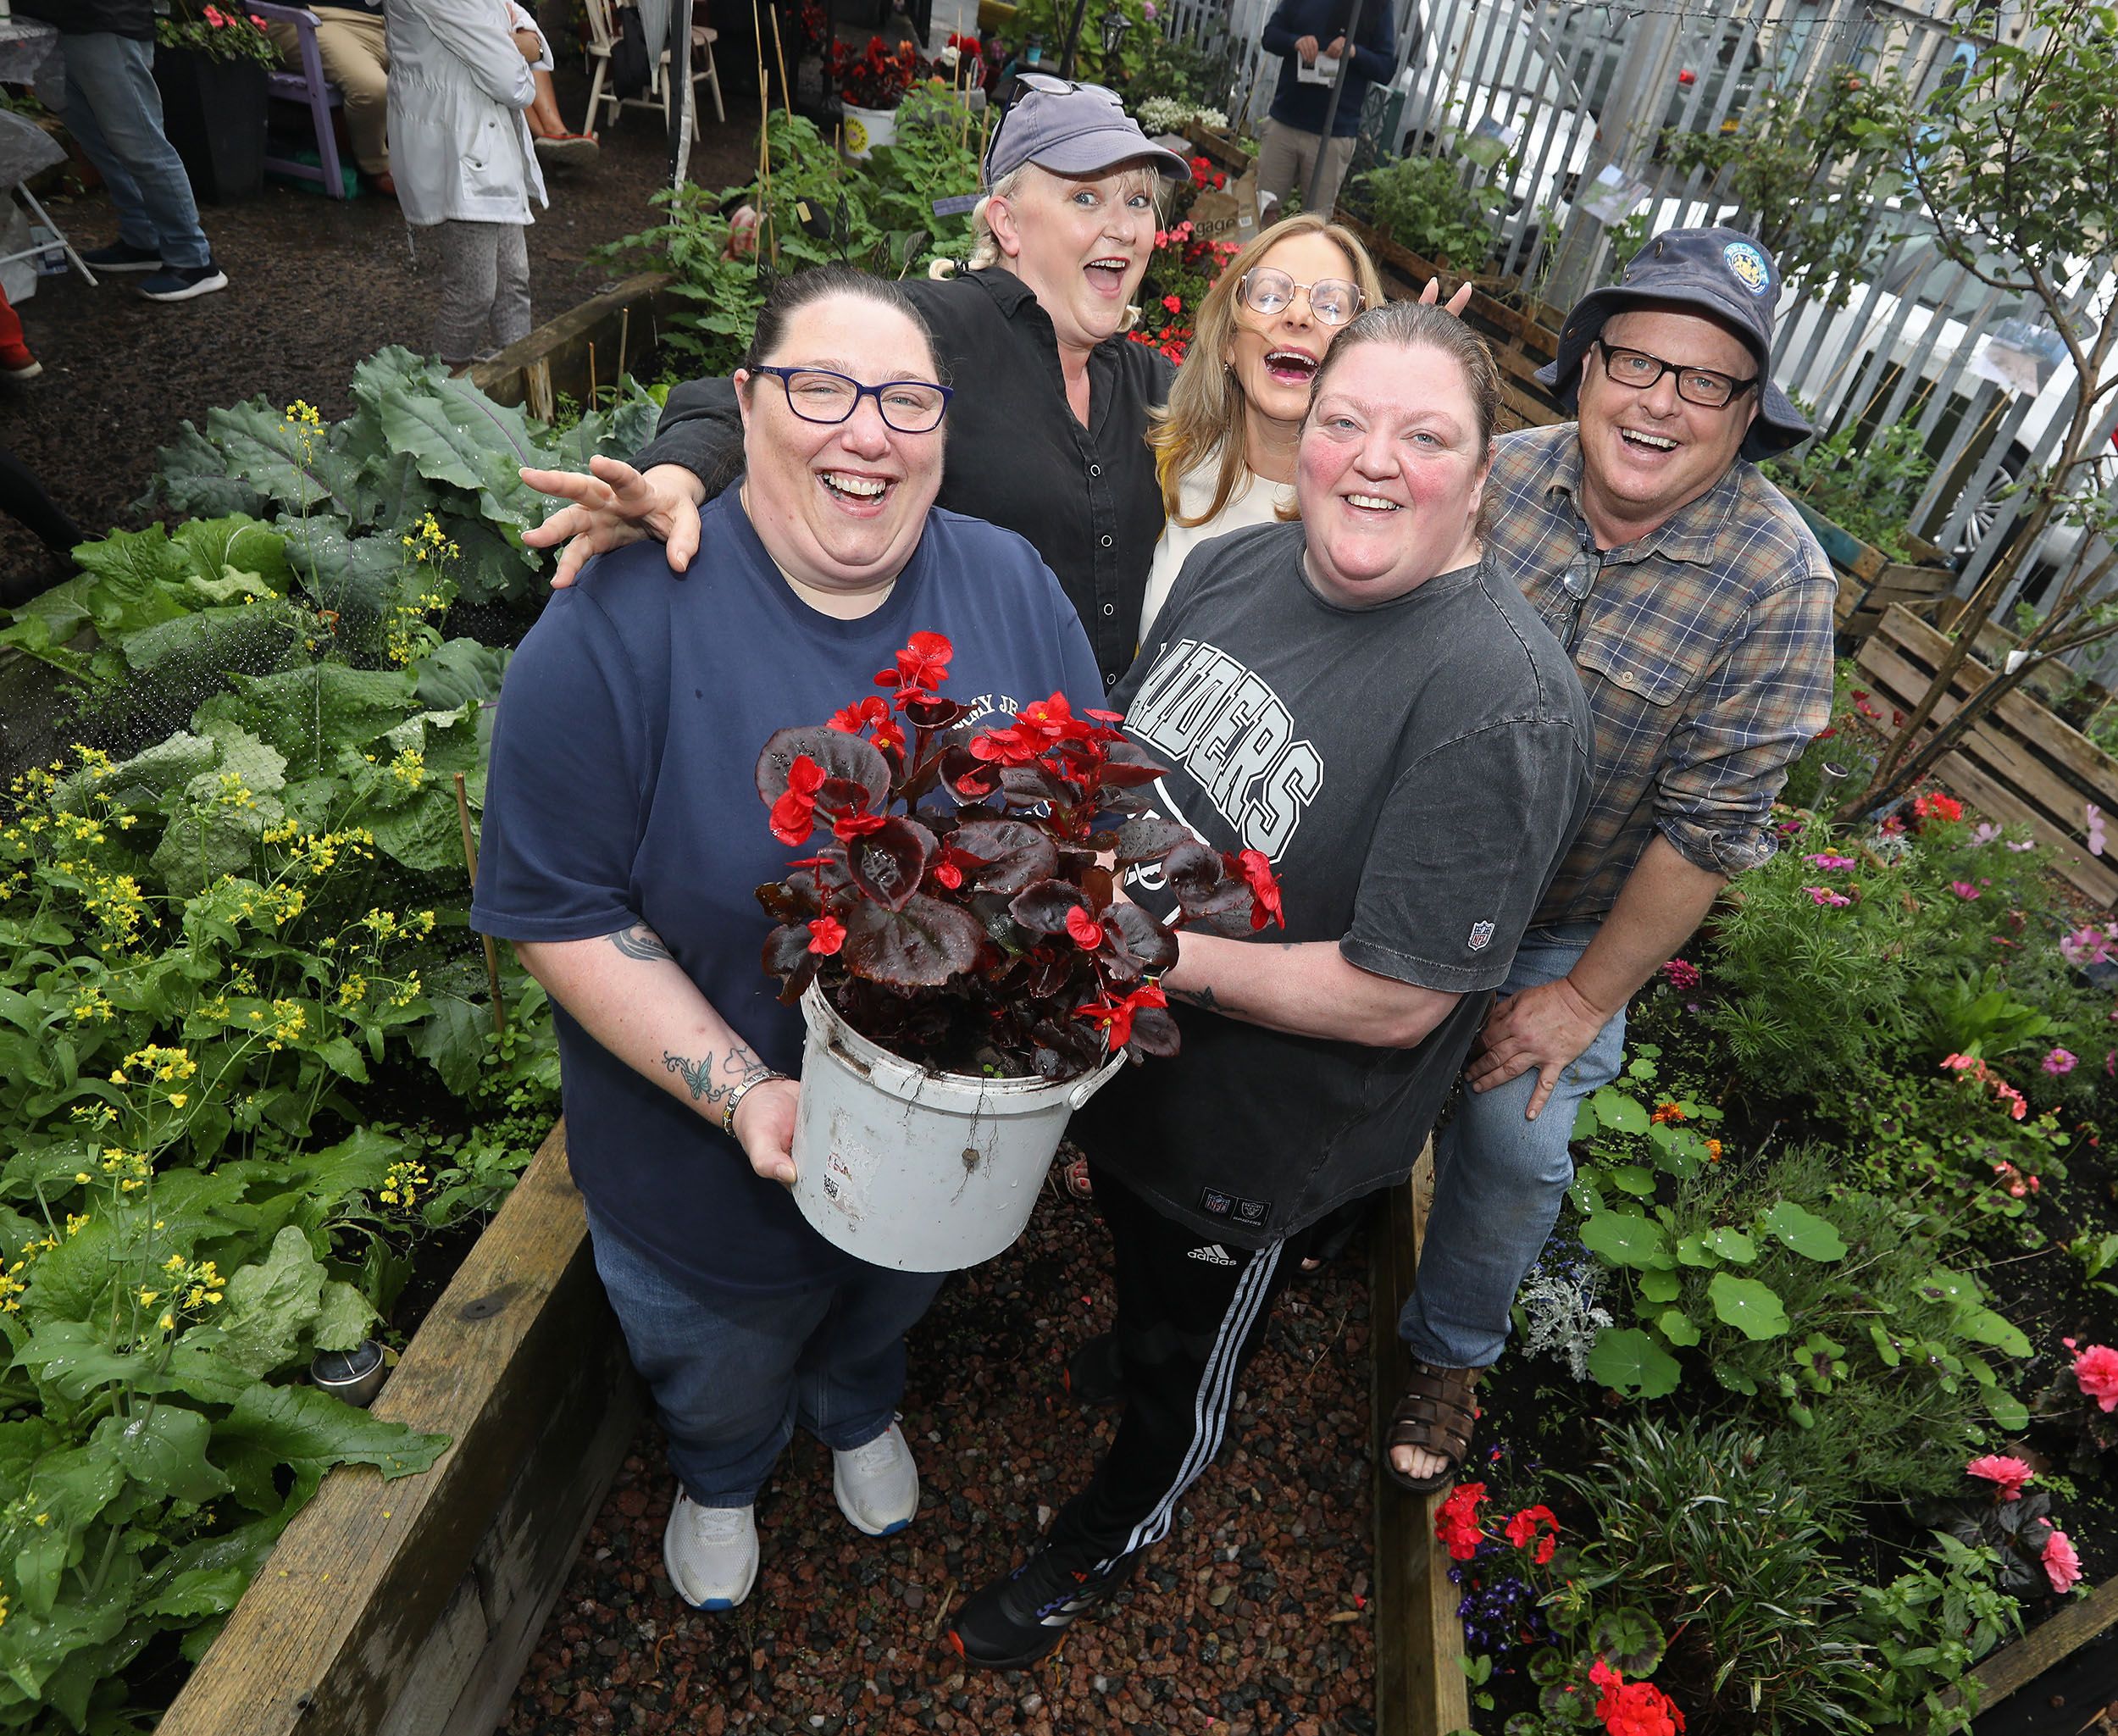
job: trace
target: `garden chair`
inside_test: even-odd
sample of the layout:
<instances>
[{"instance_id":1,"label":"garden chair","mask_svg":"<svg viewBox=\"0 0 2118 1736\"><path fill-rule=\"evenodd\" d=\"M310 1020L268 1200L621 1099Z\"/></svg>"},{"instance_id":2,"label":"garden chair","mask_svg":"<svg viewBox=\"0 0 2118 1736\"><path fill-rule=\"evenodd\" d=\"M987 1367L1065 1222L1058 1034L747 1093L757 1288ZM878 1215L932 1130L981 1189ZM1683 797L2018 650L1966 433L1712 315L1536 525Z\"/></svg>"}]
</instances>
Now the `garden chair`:
<instances>
[{"instance_id":1,"label":"garden chair","mask_svg":"<svg viewBox=\"0 0 2118 1736\"><path fill-rule=\"evenodd\" d=\"M292 25L299 34L300 71L276 69L267 75L269 95L302 104L309 109L321 166L307 164L291 158L267 155L264 167L296 179L319 181L327 197L347 197L331 109L343 105L342 93L324 76L316 37L319 20L313 13L302 7L259 0L247 8L262 19Z\"/></svg>"},{"instance_id":2,"label":"garden chair","mask_svg":"<svg viewBox=\"0 0 2118 1736\"><path fill-rule=\"evenodd\" d=\"M621 99L604 88L618 36L615 0L585 0L589 31L585 54L593 69L589 103L581 130L593 136L599 107L606 107L614 125L624 103L660 108L666 127L669 116L669 57L666 48L651 64L646 96ZM695 89L703 80L711 92L718 121L725 124L726 115L712 47L719 33L712 27L694 22L690 27L690 80ZM692 108L692 136L701 136L696 94ZM673 0L673 3L688 4L690 0Z\"/></svg>"}]
</instances>

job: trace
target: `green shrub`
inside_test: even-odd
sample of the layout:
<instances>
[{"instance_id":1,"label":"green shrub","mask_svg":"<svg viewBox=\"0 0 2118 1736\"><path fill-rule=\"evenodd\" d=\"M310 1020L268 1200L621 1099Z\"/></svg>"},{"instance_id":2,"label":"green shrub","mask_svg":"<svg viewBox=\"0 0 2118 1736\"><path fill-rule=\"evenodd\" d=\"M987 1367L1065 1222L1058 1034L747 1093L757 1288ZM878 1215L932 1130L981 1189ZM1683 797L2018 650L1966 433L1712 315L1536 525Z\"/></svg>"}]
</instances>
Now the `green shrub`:
<instances>
[{"instance_id":1,"label":"green shrub","mask_svg":"<svg viewBox=\"0 0 2118 1736\"><path fill-rule=\"evenodd\" d=\"M1494 241L1493 215L1505 205L1505 191L1489 180L1467 188L1461 183L1461 167L1452 159L1439 156L1410 155L1381 164L1356 179L1356 198L1365 203L1372 223L1385 235L1430 261L1467 274L1484 270Z\"/></svg>"}]
</instances>

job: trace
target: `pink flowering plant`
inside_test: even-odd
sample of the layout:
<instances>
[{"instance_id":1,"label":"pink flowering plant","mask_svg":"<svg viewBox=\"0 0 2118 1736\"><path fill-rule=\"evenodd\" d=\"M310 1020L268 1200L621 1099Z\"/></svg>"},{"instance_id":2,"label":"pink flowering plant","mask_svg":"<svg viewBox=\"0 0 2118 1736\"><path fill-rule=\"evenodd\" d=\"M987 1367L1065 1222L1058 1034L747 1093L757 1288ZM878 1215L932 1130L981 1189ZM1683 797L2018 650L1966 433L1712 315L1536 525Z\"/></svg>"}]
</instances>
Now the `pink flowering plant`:
<instances>
[{"instance_id":1,"label":"pink flowering plant","mask_svg":"<svg viewBox=\"0 0 2118 1736\"><path fill-rule=\"evenodd\" d=\"M2099 1343L2084 1344L2071 1336L2060 1339L2061 1363L2048 1385L2032 1403L2035 1416L2071 1432L2072 1464L2077 1470L2094 1469L2104 1454L2118 1445L2118 1348Z\"/></svg>"},{"instance_id":2,"label":"pink flowering plant","mask_svg":"<svg viewBox=\"0 0 2118 1736\"><path fill-rule=\"evenodd\" d=\"M1967 1546L1992 1550L2001 1589L2021 1596L2063 1595L2073 1590L2083 1577L2076 1546L2052 1516L2052 1494L2027 1489L2037 1475L2027 1461L2010 1456L1989 1454L1973 1458L1964 1467L1974 1491L1956 1506L1946 1524L1946 1534Z\"/></svg>"},{"instance_id":3,"label":"pink flowering plant","mask_svg":"<svg viewBox=\"0 0 2118 1736\"><path fill-rule=\"evenodd\" d=\"M269 69L280 65L279 51L266 32L265 21L237 4L219 5L192 0L175 0L168 14L156 19L157 42L163 47L197 53L212 60L246 60Z\"/></svg>"}]
</instances>

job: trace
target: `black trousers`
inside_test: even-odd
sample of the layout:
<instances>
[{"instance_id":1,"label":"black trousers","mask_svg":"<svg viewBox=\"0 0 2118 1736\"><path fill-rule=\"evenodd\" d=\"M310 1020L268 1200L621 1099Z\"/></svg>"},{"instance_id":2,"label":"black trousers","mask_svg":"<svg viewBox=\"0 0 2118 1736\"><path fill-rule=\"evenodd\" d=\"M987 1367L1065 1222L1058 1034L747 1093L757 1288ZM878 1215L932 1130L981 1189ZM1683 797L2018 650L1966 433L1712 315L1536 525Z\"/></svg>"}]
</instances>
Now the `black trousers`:
<instances>
[{"instance_id":1,"label":"black trousers","mask_svg":"<svg viewBox=\"0 0 2118 1736\"><path fill-rule=\"evenodd\" d=\"M1090 1158L1095 1198L1113 1239L1116 1272L1117 1340L1123 1386L1123 1412L1115 1439L1085 1491L1061 1511L1048 1543L1087 1549L1105 1566L1162 1539L1173 1523L1184 1494L1214 1461L1222 1446L1239 1377L1261 1343L1273 1301L1295 1273L1313 1235L1305 1229L1256 1251L1228 1247L1166 1217Z\"/></svg>"}]
</instances>

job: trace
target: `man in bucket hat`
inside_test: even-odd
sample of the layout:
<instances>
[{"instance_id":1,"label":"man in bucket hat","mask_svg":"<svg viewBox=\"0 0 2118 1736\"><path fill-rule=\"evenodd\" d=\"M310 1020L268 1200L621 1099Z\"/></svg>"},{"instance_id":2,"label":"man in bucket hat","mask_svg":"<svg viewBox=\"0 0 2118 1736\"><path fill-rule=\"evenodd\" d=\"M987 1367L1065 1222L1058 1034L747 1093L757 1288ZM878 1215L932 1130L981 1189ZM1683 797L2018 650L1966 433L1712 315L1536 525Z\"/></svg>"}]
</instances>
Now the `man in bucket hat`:
<instances>
[{"instance_id":1,"label":"man in bucket hat","mask_svg":"<svg viewBox=\"0 0 2118 1736\"><path fill-rule=\"evenodd\" d=\"M1627 1001L1685 942L1728 880L1773 853L1769 814L1789 764L1828 718L1832 685L1834 580L1823 550L1755 462L1796 446L1813 430L1767 375L1780 275L1766 250L1737 230L1673 229L1649 241L1616 284L1585 295L1564 322L1556 360L1537 375L1578 419L1501 437L1490 477L1489 550L1511 574L1573 658L1595 718L1594 799L1467 1062L1456 1115L1436 1140L1437 1190L1417 1279L1399 1323L1412 1364L1389 1431L1391 1473L1414 1491L1442 1487L1469 1450L1476 1377L1502 1350L1515 1290L1548 1239L1573 1169L1567 1148L1578 1104L1619 1071Z\"/></svg>"}]
</instances>

